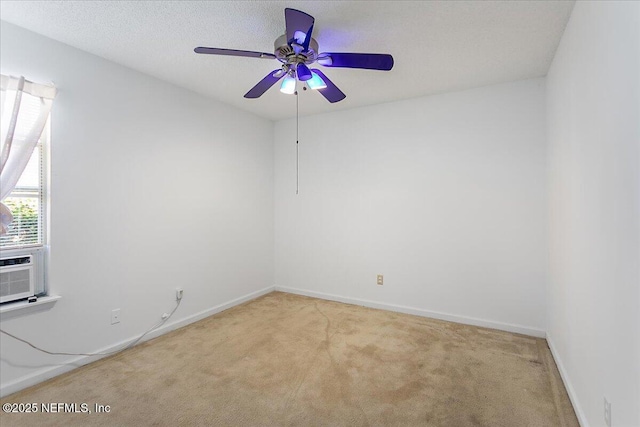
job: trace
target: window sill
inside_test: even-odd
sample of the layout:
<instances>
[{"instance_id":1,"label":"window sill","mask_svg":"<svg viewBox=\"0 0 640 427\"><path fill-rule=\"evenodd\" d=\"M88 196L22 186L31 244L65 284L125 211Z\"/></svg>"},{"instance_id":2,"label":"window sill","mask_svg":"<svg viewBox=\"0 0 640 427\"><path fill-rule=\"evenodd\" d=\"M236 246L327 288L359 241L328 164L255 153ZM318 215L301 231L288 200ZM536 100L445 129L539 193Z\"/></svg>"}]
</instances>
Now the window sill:
<instances>
[{"instance_id":1,"label":"window sill","mask_svg":"<svg viewBox=\"0 0 640 427\"><path fill-rule=\"evenodd\" d=\"M62 297L58 295L53 295L51 296L46 296L38 298L37 302L29 303L26 301L20 301L3 304L0 307L0 320L5 320L11 318L47 310L51 309L56 302Z\"/></svg>"}]
</instances>

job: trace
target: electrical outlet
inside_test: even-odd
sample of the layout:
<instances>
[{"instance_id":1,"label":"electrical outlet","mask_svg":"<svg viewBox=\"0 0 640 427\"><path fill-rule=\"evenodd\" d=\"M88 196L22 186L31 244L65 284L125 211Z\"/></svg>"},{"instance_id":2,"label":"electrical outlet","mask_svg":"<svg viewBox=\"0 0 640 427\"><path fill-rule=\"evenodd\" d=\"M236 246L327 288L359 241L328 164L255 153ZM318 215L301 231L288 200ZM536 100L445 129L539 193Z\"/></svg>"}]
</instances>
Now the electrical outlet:
<instances>
[{"instance_id":1,"label":"electrical outlet","mask_svg":"<svg viewBox=\"0 0 640 427\"><path fill-rule=\"evenodd\" d=\"M382 286L383 284L383 275L377 275L377 285L378 285Z\"/></svg>"},{"instance_id":2,"label":"electrical outlet","mask_svg":"<svg viewBox=\"0 0 640 427\"><path fill-rule=\"evenodd\" d=\"M177 300L181 300L183 296L183 289L179 287L177 288L176 289L176 298Z\"/></svg>"},{"instance_id":3,"label":"electrical outlet","mask_svg":"<svg viewBox=\"0 0 640 427\"><path fill-rule=\"evenodd\" d=\"M111 322L112 326L114 324L120 323L120 309L113 309L111 315Z\"/></svg>"},{"instance_id":4,"label":"electrical outlet","mask_svg":"<svg viewBox=\"0 0 640 427\"><path fill-rule=\"evenodd\" d=\"M611 427L611 403L606 400L608 399L604 398L604 419L607 427Z\"/></svg>"}]
</instances>

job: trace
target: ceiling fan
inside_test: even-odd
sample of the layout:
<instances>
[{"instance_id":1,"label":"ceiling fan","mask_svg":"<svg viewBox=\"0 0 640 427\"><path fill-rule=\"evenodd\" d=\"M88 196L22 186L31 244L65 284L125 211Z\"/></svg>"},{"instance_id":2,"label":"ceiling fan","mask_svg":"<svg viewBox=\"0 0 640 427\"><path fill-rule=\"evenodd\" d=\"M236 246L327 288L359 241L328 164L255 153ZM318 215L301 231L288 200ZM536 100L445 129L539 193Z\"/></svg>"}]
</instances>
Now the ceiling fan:
<instances>
[{"instance_id":1,"label":"ceiling fan","mask_svg":"<svg viewBox=\"0 0 640 427\"><path fill-rule=\"evenodd\" d=\"M276 83L284 77L280 91L289 94L295 94L297 81L303 82L311 89L318 90L330 103L339 102L347 96L317 68L309 68L310 64L317 63L326 67L336 67L366 69L387 71L392 69L394 62L393 57L388 54L360 53L337 53L329 52L319 53L318 42L311 36L315 21L313 17L297 9L285 8L285 14L286 34L277 38L274 43L274 54L262 52L205 47L195 47L194 52L201 54L208 54L272 59L276 59L283 64L280 68L272 71L243 96L247 98L258 98Z\"/></svg>"}]
</instances>

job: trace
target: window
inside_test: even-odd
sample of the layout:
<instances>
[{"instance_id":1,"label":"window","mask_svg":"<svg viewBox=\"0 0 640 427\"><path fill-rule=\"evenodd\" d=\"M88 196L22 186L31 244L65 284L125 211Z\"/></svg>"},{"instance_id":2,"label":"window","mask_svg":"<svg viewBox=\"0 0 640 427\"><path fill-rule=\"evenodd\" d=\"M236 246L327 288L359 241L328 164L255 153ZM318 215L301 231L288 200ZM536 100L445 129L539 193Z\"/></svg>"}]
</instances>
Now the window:
<instances>
[{"instance_id":1,"label":"window","mask_svg":"<svg viewBox=\"0 0 640 427\"><path fill-rule=\"evenodd\" d=\"M30 82L23 77L0 75L0 141L0 178L2 182L0 189L1 203L0 228L0 313L10 310L22 309L23 304L30 305L34 296L47 298L36 303L49 303L56 298L47 295L46 276L47 248L47 209L48 151L50 135L48 124L49 113L57 91L54 86Z\"/></svg>"},{"instance_id":2,"label":"window","mask_svg":"<svg viewBox=\"0 0 640 427\"><path fill-rule=\"evenodd\" d=\"M12 212L14 218L13 222L9 225L7 234L0 236L0 250L4 250L43 246L45 243L46 210L46 200L47 154L49 134L48 127L46 125L43 133L25 169L12 192L2 201Z\"/></svg>"}]
</instances>

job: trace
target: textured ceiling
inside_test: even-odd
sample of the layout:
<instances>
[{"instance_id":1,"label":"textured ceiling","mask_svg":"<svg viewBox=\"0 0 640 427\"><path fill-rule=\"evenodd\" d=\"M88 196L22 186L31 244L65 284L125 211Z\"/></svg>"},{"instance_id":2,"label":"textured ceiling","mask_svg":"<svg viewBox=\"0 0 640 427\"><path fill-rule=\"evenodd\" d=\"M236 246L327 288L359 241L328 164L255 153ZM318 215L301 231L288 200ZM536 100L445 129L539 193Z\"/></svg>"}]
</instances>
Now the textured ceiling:
<instances>
[{"instance_id":1,"label":"textured ceiling","mask_svg":"<svg viewBox=\"0 0 640 427\"><path fill-rule=\"evenodd\" d=\"M394 55L395 65L391 72L332 68L324 68L324 72L348 96L342 103L330 104L319 94L306 91L300 97L300 114L313 114L387 102L435 93L542 76L546 74L573 7L573 1L408 1L203 1L1 1L0 8L1 19L145 73L270 119L280 119L295 116L295 96L281 94L275 86L259 99L246 99L242 96L270 71L280 67L276 60L200 55L193 53L193 47L204 46L273 52L273 41L284 32L284 7L291 7L307 12L316 18L313 36L319 43L320 51L382 53Z\"/></svg>"}]
</instances>

